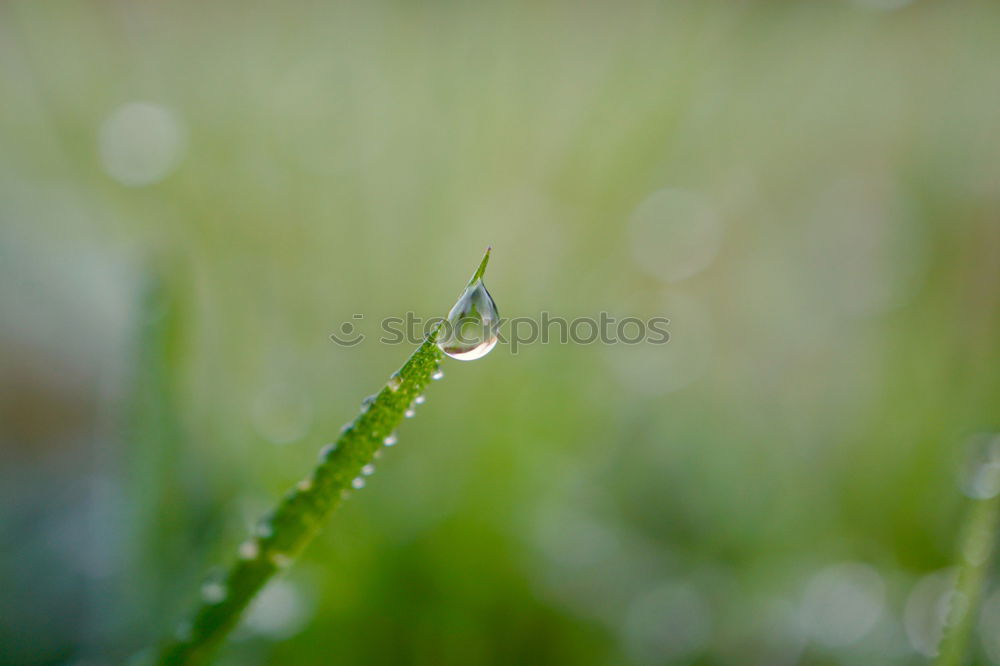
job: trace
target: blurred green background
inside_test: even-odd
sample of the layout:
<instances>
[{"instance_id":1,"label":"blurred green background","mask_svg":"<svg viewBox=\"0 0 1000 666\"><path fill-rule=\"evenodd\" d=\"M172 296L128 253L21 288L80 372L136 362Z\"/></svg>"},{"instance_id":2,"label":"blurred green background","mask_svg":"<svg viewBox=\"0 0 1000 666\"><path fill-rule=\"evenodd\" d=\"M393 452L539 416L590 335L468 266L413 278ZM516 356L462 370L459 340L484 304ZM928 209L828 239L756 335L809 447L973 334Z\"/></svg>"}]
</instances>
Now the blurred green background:
<instances>
[{"instance_id":1,"label":"blurred green background","mask_svg":"<svg viewBox=\"0 0 1000 666\"><path fill-rule=\"evenodd\" d=\"M503 316L669 316L669 345L533 344L514 354L504 344L474 364L451 361L366 488L345 505L293 569L268 589L219 657L220 664L923 664L936 650L966 500L959 481L967 441L1000 425L1000 9L997 3L861 0L852 2L397 3L4 2L0 12L0 663L89 665L117 663L172 631L194 602L206 573L229 562L251 523L313 465L316 453L413 349L376 341L383 316L445 314L489 243L495 247L487 282ZM1000 591L992 584L970 647L975 663L1000 664ZM357 312L368 341L346 349L328 338Z\"/></svg>"}]
</instances>

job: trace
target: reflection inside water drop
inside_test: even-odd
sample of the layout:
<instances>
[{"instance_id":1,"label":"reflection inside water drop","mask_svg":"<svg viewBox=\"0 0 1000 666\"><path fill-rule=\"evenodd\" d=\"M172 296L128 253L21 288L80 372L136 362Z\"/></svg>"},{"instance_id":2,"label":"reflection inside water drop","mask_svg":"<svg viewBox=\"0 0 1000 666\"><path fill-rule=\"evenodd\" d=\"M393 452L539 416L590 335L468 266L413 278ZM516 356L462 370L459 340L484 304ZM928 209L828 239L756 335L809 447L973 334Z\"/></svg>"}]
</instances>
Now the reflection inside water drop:
<instances>
[{"instance_id":1,"label":"reflection inside water drop","mask_svg":"<svg viewBox=\"0 0 1000 666\"><path fill-rule=\"evenodd\" d=\"M438 346L446 355L459 360L475 360L481 358L490 352L496 344L499 321L499 316L494 302L481 279L469 286L450 311L439 335Z\"/></svg>"}]
</instances>

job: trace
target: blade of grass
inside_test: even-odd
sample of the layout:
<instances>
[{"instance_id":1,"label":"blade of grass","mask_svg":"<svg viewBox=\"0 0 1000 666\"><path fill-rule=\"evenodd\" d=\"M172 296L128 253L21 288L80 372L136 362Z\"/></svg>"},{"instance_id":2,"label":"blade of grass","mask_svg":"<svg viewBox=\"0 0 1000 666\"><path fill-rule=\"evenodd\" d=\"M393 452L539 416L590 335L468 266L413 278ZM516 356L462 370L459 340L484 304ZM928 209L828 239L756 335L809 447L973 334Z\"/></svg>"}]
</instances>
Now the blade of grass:
<instances>
[{"instance_id":1,"label":"blade of grass","mask_svg":"<svg viewBox=\"0 0 1000 666\"><path fill-rule=\"evenodd\" d=\"M336 442L322 451L320 462L312 473L288 492L273 511L261 521L255 534L240 546L238 559L223 578L207 587L191 621L182 625L177 635L163 646L158 656L161 665L196 664L205 662L238 622L243 611L267 582L280 570L288 566L313 538L329 515L352 490L352 484L402 420L406 411L431 380L444 355L434 343L439 329L435 329L378 393L365 411L344 427ZM469 284L482 277L490 255L489 249Z\"/></svg>"},{"instance_id":2,"label":"blade of grass","mask_svg":"<svg viewBox=\"0 0 1000 666\"><path fill-rule=\"evenodd\" d=\"M188 513L176 511L167 498L184 490L178 464L185 438L179 417L176 360L183 351L183 339L180 289L165 279L164 275L178 272L156 269L144 276L135 330L134 371L130 387L130 399L125 428L129 445L122 450L128 472L126 478L131 498L128 515L130 553L127 559L131 567L123 592L126 599L130 631L148 641L156 637L140 634L153 626L155 609L164 608L177 601L169 581L142 574L146 571L169 570L171 564L190 554L191 544L176 538L190 527Z\"/></svg>"},{"instance_id":3,"label":"blade of grass","mask_svg":"<svg viewBox=\"0 0 1000 666\"><path fill-rule=\"evenodd\" d=\"M958 557L958 578L952 596L936 666L958 666L971 662L968 643L973 631L983 593L996 555L997 541L1000 536L1000 492L991 497L970 500L966 520L959 540Z\"/></svg>"},{"instance_id":4,"label":"blade of grass","mask_svg":"<svg viewBox=\"0 0 1000 666\"><path fill-rule=\"evenodd\" d=\"M467 287L472 285L483 277L490 258L490 255L493 247L489 245L480 264L468 282Z\"/></svg>"}]
</instances>

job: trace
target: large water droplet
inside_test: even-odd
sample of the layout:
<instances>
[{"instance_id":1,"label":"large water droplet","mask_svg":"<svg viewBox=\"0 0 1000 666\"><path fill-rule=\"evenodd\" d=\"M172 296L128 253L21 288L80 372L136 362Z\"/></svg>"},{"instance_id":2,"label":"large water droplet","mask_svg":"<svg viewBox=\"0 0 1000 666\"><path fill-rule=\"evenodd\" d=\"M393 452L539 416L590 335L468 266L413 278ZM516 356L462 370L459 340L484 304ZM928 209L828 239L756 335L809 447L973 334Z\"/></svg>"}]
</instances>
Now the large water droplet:
<instances>
[{"instance_id":1,"label":"large water droplet","mask_svg":"<svg viewBox=\"0 0 1000 666\"><path fill-rule=\"evenodd\" d=\"M490 352L496 344L499 321L499 315L495 304L481 278L468 287L450 311L437 343L440 349L450 357L460 360L475 360L481 358Z\"/></svg>"}]
</instances>

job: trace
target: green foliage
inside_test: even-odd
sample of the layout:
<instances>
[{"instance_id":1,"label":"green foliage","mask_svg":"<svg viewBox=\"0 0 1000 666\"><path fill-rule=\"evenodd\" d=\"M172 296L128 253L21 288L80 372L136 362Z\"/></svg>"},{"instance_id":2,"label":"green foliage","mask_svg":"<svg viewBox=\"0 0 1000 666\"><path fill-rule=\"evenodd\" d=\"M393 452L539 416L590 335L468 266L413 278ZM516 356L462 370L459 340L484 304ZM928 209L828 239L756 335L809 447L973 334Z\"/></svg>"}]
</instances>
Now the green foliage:
<instances>
[{"instance_id":1,"label":"green foliage","mask_svg":"<svg viewBox=\"0 0 1000 666\"><path fill-rule=\"evenodd\" d=\"M517 249L516 267L490 279L509 315L668 317L672 338L667 345L530 344L517 352L501 343L482 364L452 363L361 495L343 505L286 574L264 588L219 657L220 666L399 664L450 666L514 664L773 663L914 666L936 649L940 628L912 624L938 606L922 593L950 574L966 502L954 486L955 452L970 433L996 430L1000 389L998 226L1000 3L873 2L787 3L296 3L109 3L15 0L0 8L0 534L0 664L120 663L193 609L201 577L211 564L226 565L252 524L315 465L317 452L418 345L333 347L326 335L362 311L367 334L379 319L408 311L437 315L460 284L455 258L478 256L483 235ZM185 260L166 285L167 314L148 330L146 356L133 354L136 256L152 248ZM806 594L846 561L882 578L885 596L848 584L803 625ZM1000 591L990 575L967 654L977 663L999 662ZM161 124L124 124L110 153L102 141L121 110L136 103L160 108L176 121L180 140L173 144ZM831 646L821 640L858 599L882 612L854 642ZM164 157L163 148L179 151L158 182L142 186L120 181L120 167ZM672 192L696 197L714 216L667 206ZM662 618L689 617L670 644L658 639ZM709 262L683 280L671 270L694 254ZM688 220L717 220L716 234L692 235Z\"/></svg>"},{"instance_id":2,"label":"green foliage","mask_svg":"<svg viewBox=\"0 0 1000 666\"><path fill-rule=\"evenodd\" d=\"M961 666L971 661L969 656L974 653L969 644L977 617L977 613L988 584L990 573L994 566L997 540L1000 535L1000 493L987 499L974 499L970 501L966 521L958 542L957 564L958 578L950 599L950 605L945 627L945 631L936 665L941 666Z\"/></svg>"},{"instance_id":3,"label":"green foliage","mask_svg":"<svg viewBox=\"0 0 1000 666\"><path fill-rule=\"evenodd\" d=\"M256 534L240 546L238 558L223 579L208 582L203 590L203 598L191 622L182 624L177 636L163 647L159 662L164 665L203 663L238 622L243 611L268 581L279 571L288 566L312 539L330 514L359 486L363 486L362 468L370 464L404 417L405 413L430 382L444 356L435 342L436 328L378 393L363 403L362 413L344 427L338 439L322 451L320 461L311 474L289 491L274 510L260 522ZM470 285L483 276L490 256L489 248L470 281Z\"/></svg>"}]
</instances>

